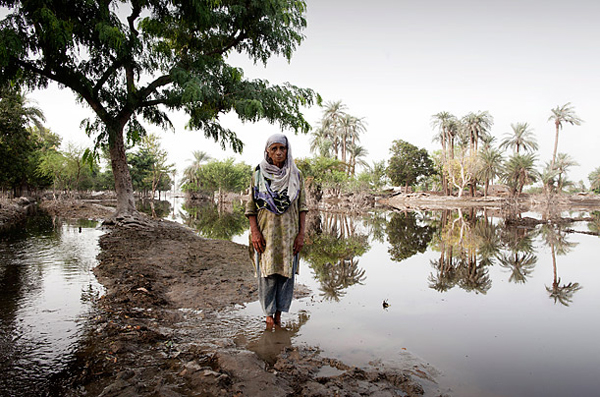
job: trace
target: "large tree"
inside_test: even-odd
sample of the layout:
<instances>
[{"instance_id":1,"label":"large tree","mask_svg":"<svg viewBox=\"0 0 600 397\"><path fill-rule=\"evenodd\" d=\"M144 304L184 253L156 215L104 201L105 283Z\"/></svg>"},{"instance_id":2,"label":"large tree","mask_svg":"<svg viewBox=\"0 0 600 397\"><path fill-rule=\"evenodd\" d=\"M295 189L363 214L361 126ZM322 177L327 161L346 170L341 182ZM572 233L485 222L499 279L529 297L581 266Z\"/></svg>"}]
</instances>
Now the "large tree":
<instances>
[{"instance_id":1,"label":"large tree","mask_svg":"<svg viewBox=\"0 0 600 397\"><path fill-rule=\"evenodd\" d=\"M298 132L308 132L309 126L301 112L301 107L321 100L313 91L287 84L272 87L266 80L245 80L242 70L227 64L227 56L233 52L246 54L251 60L265 64L271 56L282 55L289 60L304 37L301 32L306 25L304 1L273 0L263 1L231 0L226 1L202 0L88 0L49 0L42 2L34 0L4 0L1 4L9 9L8 15L0 22L0 83L8 80L22 82L31 87L44 88L52 81L75 92L79 100L93 108L96 118L85 123L87 133L94 134L98 145L108 144L118 201L116 215L125 215L135 213L132 185L125 154L125 137L135 141L146 133L142 121L165 128L173 128L166 111L182 110L189 116L188 128L203 130L204 134L239 152L244 147L235 132L220 125L218 115L234 111L242 121L267 120Z\"/></svg>"},{"instance_id":2,"label":"large tree","mask_svg":"<svg viewBox=\"0 0 600 397\"><path fill-rule=\"evenodd\" d=\"M392 155L388 163L387 174L393 184L397 186L404 185L406 190L411 186L415 185L421 178L432 175L434 172L433 162L425 149L421 149L403 140L394 140L390 152Z\"/></svg>"}]
</instances>

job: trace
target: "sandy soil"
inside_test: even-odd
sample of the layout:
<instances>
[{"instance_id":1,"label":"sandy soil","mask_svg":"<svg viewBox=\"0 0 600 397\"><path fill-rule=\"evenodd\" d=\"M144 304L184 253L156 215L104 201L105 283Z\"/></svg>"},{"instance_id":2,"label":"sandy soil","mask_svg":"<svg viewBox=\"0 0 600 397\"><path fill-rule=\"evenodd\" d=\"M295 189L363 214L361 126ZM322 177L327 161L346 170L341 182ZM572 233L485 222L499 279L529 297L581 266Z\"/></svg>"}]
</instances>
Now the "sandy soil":
<instances>
[{"instance_id":1,"label":"sandy soil","mask_svg":"<svg viewBox=\"0 0 600 397\"><path fill-rule=\"evenodd\" d=\"M66 394L72 396L88 395L97 396L346 396L372 395L383 396L417 396L425 394L418 374L378 365L361 369L323 356L316 347L291 346L291 338L303 318L287 320L283 327L266 332L261 318L252 319L236 318L234 308L257 299L256 282L249 260L247 246L225 241L210 240L199 237L192 230L175 223L142 217L135 219L126 219L106 226L106 232L100 239L101 252L95 274L106 290L104 295L97 298L94 311L89 319L86 339L72 368L76 376ZM43 204L47 211L64 217L106 219L110 214L110 208L96 204L71 202L59 204ZM299 287L299 294L307 294L306 288Z\"/></svg>"}]
</instances>

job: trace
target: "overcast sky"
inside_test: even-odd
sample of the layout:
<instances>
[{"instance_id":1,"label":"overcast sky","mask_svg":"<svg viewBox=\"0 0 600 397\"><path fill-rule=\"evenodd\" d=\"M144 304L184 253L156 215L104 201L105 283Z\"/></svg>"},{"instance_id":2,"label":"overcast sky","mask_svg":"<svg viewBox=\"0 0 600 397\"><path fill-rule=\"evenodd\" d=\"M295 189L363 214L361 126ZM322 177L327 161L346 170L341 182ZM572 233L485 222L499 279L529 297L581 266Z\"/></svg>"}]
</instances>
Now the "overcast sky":
<instances>
[{"instance_id":1,"label":"overcast sky","mask_svg":"<svg viewBox=\"0 0 600 397\"><path fill-rule=\"evenodd\" d=\"M532 127L539 143L538 166L550 160L554 141L554 124L548 121L551 108L571 102L578 116L586 122L581 126L566 125L560 135L559 150L572 156L581 165L572 169L570 176L573 181L584 180L588 186L587 174L600 165L600 79L599 24L600 5L599 1L511 0L496 1L472 0L371 1L355 0L308 0L306 38L290 62L274 58L266 67L254 65L241 56L231 56L231 62L243 68L247 78L265 78L275 84L288 81L298 86L312 88L321 94L325 101L343 101L351 115L365 118L367 130L360 142L368 151L367 161L388 159L391 142L399 138L431 152L440 145L432 141L431 115L447 110L460 118L469 112L487 111L495 118L491 133L499 139L511 130L510 123L528 122ZM80 121L91 111L80 108L68 91L52 88L31 94L46 114L50 128L64 137L65 142L89 144L79 126ZM188 164L193 150L203 150L218 158L234 156L231 150L223 151L201 132L185 130L185 117L174 115L176 133L162 132L162 144L180 171ZM265 139L280 129L267 123L241 124L232 117L223 117L224 124L235 129L246 145L243 155L234 157L251 164L260 162ZM309 136L296 136L289 132L295 157L309 157ZM316 127L323 110L315 106L305 111L308 121Z\"/></svg>"}]
</instances>

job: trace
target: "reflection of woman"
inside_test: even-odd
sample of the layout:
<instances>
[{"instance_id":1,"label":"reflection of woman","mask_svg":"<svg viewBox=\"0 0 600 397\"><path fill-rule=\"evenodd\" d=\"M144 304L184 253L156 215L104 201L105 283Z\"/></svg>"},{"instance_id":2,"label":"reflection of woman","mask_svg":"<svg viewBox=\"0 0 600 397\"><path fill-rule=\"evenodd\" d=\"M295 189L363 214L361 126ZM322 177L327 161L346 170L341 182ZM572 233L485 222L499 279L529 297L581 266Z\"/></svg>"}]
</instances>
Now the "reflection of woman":
<instances>
[{"instance_id":1,"label":"reflection of woman","mask_svg":"<svg viewBox=\"0 0 600 397\"><path fill-rule=\"evenodd\" d=\"M298 255L304 244L305 218L307 210L302 175L294 163L291 148L284 134L275 134L268 139L265 148L264 159L256 168L253 174L251 190L245 211L250 223L250 251L258 278L259 299L266 317L267 328L281 323L281 313L289 310L293 294L294 276L298 271Z\"/></svg>"}]
</instances>

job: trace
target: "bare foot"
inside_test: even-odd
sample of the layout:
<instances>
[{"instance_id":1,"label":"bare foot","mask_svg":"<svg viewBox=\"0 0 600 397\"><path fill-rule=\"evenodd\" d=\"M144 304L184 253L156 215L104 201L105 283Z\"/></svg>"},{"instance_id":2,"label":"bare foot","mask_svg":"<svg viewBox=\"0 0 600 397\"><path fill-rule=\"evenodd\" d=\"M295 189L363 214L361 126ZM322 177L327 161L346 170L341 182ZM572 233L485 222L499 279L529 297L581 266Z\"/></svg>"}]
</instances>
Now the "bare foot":
<instances>
[{"instance_id":1,"label":"bare foot","mask_svg":"<svg viewBox=\"0 0 600 397\"><path fill-rule=\"evenodd\" d=\"M278 311L275 313L274 320L274 324L278 326L281 326L281 313L282 312Z\"/></svg>"},{"instance_id":2,"label":"bare foot","mask_svg":"<svg viewBox=\"0 0 600 397\"><path fill-rule=\"evenodd\" d=\"M273 317L274 316L267 316L266 319L266 325L267 329L272 329L275 325L276 323Z\"/></svg>"}]
</instances>

